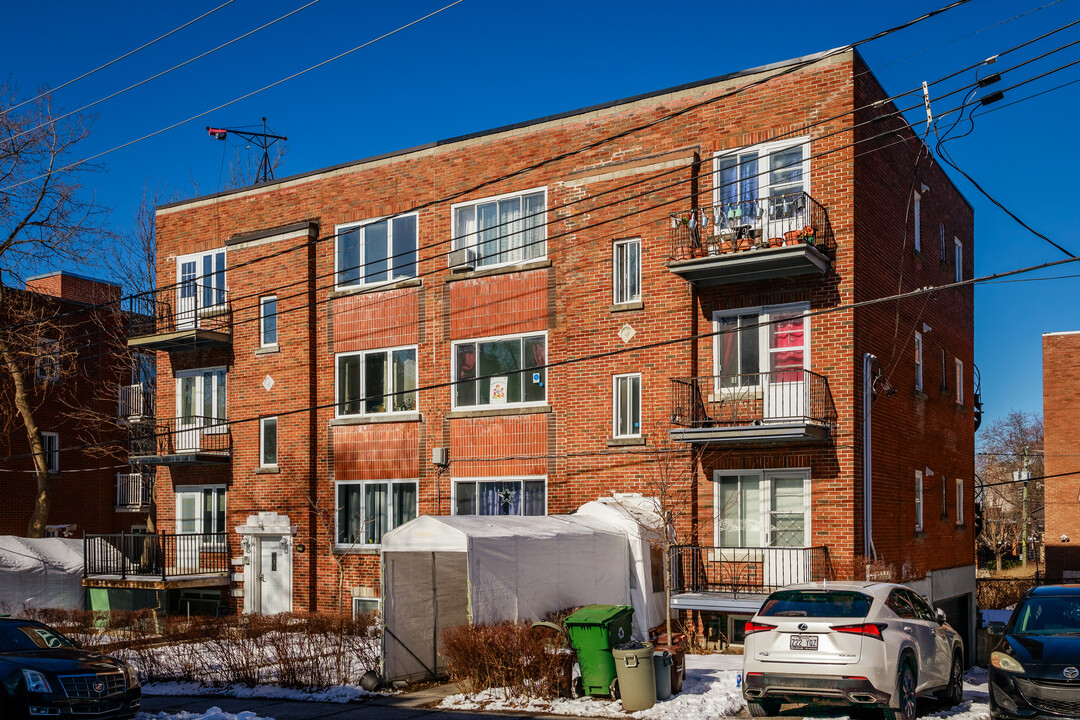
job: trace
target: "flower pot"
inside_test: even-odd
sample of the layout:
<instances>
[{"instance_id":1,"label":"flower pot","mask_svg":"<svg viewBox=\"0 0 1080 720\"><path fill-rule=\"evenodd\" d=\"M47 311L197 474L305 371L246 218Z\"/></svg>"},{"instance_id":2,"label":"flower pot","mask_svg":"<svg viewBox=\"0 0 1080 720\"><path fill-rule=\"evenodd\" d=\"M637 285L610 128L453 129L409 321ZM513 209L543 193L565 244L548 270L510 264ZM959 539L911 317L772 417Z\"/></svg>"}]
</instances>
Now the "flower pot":
<instances>
[{"instance_id":1,"label":"flower pot","mask_svg":"<svg viewBox=\"0 0 1080 720\"><path fill-rule=\"evenodd\" d=\"M769 243L769 247L773 248L782 246L784 241L782 238L770 238Z\"/></svg>"}]
</instances>

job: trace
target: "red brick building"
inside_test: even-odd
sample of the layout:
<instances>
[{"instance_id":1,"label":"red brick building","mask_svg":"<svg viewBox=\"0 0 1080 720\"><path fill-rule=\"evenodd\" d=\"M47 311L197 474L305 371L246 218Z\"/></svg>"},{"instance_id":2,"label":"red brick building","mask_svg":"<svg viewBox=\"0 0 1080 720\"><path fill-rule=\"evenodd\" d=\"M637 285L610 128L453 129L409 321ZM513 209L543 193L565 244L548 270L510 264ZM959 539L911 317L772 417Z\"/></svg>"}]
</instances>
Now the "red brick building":
<instances>
[{"instance_id":1,"label":"red brick building","mask_svg":"<svg viewBox=\"0 0 1080 720\"><path fill-rule=\"evenodd\" d=\"M158 428L159 446L135 459L159 467L158 521L167 532L206 533L197 551L219 563L212 582L242 610L329 608L379 594L379 537L419 513L564 513L603 494L655 491L658 449L687 471L678 488L677 606L706 613L710 631L737 637L747 595L794 580L867 576L909 580L966 625L973 608L973 301L970 287L853 308L854 304L973 275L973 211L906 125L856 52L781 63L158 208L159 324L130 343L159 351L159 405L179 418Z\"/></svg>"},{"instance_id":2,"label":"red brick building","mask_svg":"<svg viewBox=\"0 0 1080 720\"><path fill-rule=\"evenodd\" d=\"M1045 532L1043 536L1047 577L1075 581L1080 578L1080 511L1080 458L1077 454L1077 428L1080 421L1080 383L1071 376L1070 364L1080 359L1080 333L1074 331L1043 334L1043 367L1044 479Z\"/></svg>"},{"instance_id":3,"label":"red brick building","mask_svg":"<svg viewBox=\"0 0 1080 720\"><path fill-rule=\"evenodd\" d=\"M127 455L121 451L124 436L118 426L136 413L152 413L152 356L146 356L141 364L126 348L127 319L119 310L121 287L62 270L27 279L25 290L6 288L5 324L31 326L32 330L12 332L8 337L15 355L34 366L27 376L32 383L29 403L42 433L49 471L51 505L48 520L48 534L80 537L84 533L115 533L144 529L151 498L150 479L127 467ZM0 457L10 458L0 463L0 479L5 488L4 512L0 514L0 534L26 536L36 494L34 465L24 425L16 413L11 378L5 376L2 405L8 429L0 439ZM77 450L73 447L103 444L102 450ZM101 305L116 302L111 308Z\"/></svg>"}]
</instances>

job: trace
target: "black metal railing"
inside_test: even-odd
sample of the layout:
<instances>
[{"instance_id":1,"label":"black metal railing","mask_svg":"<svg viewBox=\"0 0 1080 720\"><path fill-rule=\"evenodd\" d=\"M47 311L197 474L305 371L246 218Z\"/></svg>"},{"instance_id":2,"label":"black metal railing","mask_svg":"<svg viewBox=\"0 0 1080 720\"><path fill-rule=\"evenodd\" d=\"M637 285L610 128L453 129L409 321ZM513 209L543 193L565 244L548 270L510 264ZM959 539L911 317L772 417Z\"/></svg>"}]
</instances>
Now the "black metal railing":
<instances>
[{"instance_id":1,"label":"black metal railing","mask_svg":"<svg viewBox=\"0 0 1080 720\"><path fill-rule=\"evenodd\" d=\"M117 534L87 534L84 538L84 577L97 576L117 576L122 579L130 577L159 577L163 580L173 577L228 572L230 559L227 533L167 534L121 533Z\"/></svg>"},{"instance_id":2,"label":"black metal railing","mask_svg":"<svg viewBox=\"0 0 1080 720\"><path fill-rule=\"evenodd\" d=\"M713 547L680 545L672 548L670 556L672 583L672 592L719 592L737 595L764 594L794 583L834 579L827 547Z\"/></svg>"},{"instance_id":3,"label":"black metal railing","mask_svg":"<svg viewBox=\"0 0 1080 720\"><path fill-rule=\"evenodd\" d=\"M155 388L151 385L143 383L128 385L119 385L118 390L118 417L122 418L143 417L150 417L154 416L155 400Z\"/></svg>"},{"instance_id":4,"label":"black metal railing","mask_svg":"<svg viewBox=\"0 0 1080 720\"><path fill-rule=\"evenodd\" d=\"M130 453L135 456L168 455L184 453L205 453L230 455L232 447L231 430L226 420L200 416L186 416L177 418L159 419L153 422L134 423L129 427L130 439Z\"/></svg>"},{"instance_id":5,"label":"black metal railing","mask_svg":"<svg viewBox=\"0 0 1080 720\"><path fill-rule=\"evenodd\" d=\"M166 289L131 297L129 309L130 337L141 337L190 329L212 330L227 333L231 331L232 313L227 290L216 285L186 281Z\"/></svg>"},{"instance_id":6,"label":"black metal railing","mask_svg":"<svg viewBox=\"0 0 1080 720\"><path fill-rule=\"evenodd\" d=\"M796 421L811 422L834 426L837 415L827 378L811 371L794 369L761 373L672 379L671 424L683 427L716 427L762 423L770 421Z\"/></svg>"},{"instance_id":7,"label":"black metal railing","mask_svg":"<svg viewBox=\"0 0 1080 720\"><path fill-rule=\"evenodd\" d=\"M116 508L142 508L150 506L152 501L154 482L154 474L147 472L137 472L133 473L117 473L117 485Z\"/></svg>"},{"instance_id":8,"label":"black metal railing","mask_svg":"<svg viewBox=\"0 0 1080 720\"><path fill-rule=\"evenodd\" d=\"M805 192L744 200L670 213L671 260L683 260L698 257L717 256L766 248L802 244L811 245L831 256L835 248L835 239L826 209Z\"/></svg>"}]
</instances>

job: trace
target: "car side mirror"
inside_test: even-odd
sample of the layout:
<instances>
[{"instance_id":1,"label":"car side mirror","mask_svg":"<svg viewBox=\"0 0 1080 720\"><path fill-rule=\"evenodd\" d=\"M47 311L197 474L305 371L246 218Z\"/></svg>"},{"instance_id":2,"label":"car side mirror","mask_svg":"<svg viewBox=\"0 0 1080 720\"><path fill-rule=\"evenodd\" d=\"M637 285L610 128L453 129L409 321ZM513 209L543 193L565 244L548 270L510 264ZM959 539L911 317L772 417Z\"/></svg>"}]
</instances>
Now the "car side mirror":
<instances>
[{"instance_id":1,"label":"car side mirror","mask_svg":"<svg viewBox=\"0 0 1080 720\"><path fill-rule=\"evenodd\" d=\"M943 625L947 622L947 618L946 614L943 609L939 608L935 608L935 616L937 621L939 625Z\"/></svg>"},{"instance_id":2,"label":"car side mirror","mask_svg":"<svg viewBox=\"0 0 1080 720\"><path fill-rule=\"evenodd\" d=\"M1005 634L1006 626L1004 622L996 621L992 621L988 623L987 628L988 633L993 636L1001 636Z\"/></svg>"}]
</instances>

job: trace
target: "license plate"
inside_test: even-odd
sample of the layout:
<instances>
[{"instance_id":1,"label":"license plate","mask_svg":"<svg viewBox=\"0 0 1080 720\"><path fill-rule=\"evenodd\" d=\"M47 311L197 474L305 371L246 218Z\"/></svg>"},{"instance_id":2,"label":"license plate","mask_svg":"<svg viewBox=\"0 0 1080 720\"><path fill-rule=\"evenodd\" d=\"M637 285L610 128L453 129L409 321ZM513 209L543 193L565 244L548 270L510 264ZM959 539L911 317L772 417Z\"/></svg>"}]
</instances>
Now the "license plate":
<instances>
[{"instance_id":1,"label":"license plate","mask_svg":"<svg viewBox=\"0 0 1080 720\"><path fill-rule=\"evenodd\" d=\"M790 650L818 650L818 635L790 635Z\"/></svg>"}]
</instances>

